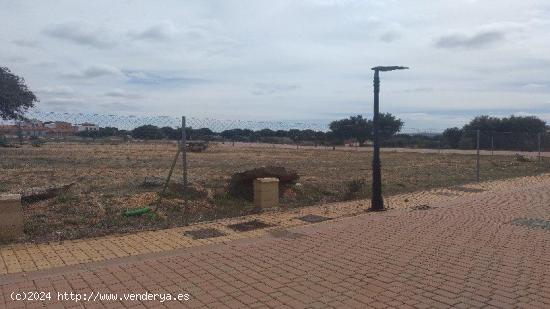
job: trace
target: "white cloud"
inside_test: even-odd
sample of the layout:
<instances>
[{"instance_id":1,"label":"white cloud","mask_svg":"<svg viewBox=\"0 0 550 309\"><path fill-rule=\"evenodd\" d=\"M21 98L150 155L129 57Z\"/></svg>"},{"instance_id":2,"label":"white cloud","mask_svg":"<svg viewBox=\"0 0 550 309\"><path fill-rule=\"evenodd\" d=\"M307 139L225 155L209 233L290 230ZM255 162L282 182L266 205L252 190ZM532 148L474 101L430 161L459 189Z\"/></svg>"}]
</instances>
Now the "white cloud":
<instances>
[{"instance_id":1,"label":"white cloud","mask_svg":"<svg viewBox=\"0 0 550 309\"><path fill-rule=\"evenodd\" d=\"M296 90L300 88L300 86L295 84L270 83L257 83L253 92L251 92L255 95L268 95L279 94L288 92Z\"/></svg>"},{"instance_id":2,"label":"white cloud","mask_svg":"<svg viewBox=\"0 0 550 309\"><path fill-rule=\"evenodd\" d=\"M150 26L142 30L138 31L131 31L129 34L131 38L145 40L161 41L173 39L179 31L173 22L169 20L164 20Z\"/></svg>"},{"instance_id":3,"label":"white cloud","mask_svg":"<svg viewBox=\"0 0 550 309\"><path fill-rule=\"evenodd\" d=\"M104 94L105 96L110 97L118 98L131 99L137 99L142 97L141 95L130 93L129 94L126 90L118 88L114 88Z\"/></svg>"},{"instance_id":4,"label":"white cloud","mask_svg":"<svg viewBox=\"0 0 550 309\"><path fill-rule=\"evenodd\" d=\"M21 39L17 39L12 41L15 44L20 47L37 48L39 47L39 45L37 41L27 40Z\"/></svg>"},{"instance_id":5,"label":"white cloud","mask_svg":"<svg viewBox=\"0 0 550 309\"><path fill-rule=\"evenodd\" d=\"M384 73L382 83L381 110L395 114L411 113L407 121L419 126L432 127L431 120L455 125L478 112L515 111L549 114L550 91L547 87L550 43L545 39L550 29L547 0L490 0L478 1L335 0L273 1L242 0L237 6L233 1L192 1L166 0L160 4L145 0L123 1L94 0L55 1L36 1L31 4L19 0L0 12L0 18L8 27L0 27L0 36L5 43L0 50L1 63L25 78L31 88L41 96L40 106L70 108L71 101L58 99L78 99L75 105L90 112L111 110L159 114L257 119L305 119L371 112L372 106L372 67L378 65L410 65L411 71Z\"/></svg>"},{"instance_id":6,"label":"white cloud","mask_svg":"<svg viewBox=\"0 0 550 309\"><path fill-rule=\"evenodd\" d=\"M73 88L69 86L49 86L47 87L42 87L38 89L37 90L38 93L47 95L64 96L73 95L75 92Z\"/></svg>"},{"instance_id":7,"label":"white cloud","mask_svg":"<svg viewBox=\"0 0 550 309\"><path fill-rule=\"evenodd\" d=\"M501 31L494 30L492 31L482 31L475 33L471 34L467 34L457 33L443 36L437 39L436 44L438 47L445 48L480 48L488 46L505 39L505 33Z\"/></svg>"},{"instance_id":8,"label":"white cloud","mask_svg":"<svg viewBox=\"0 0 550 309\"><path fill-rule=\"evenodd\" d=\"M71 42L77 44L98 48L105 48L114 46L116 43L107 30L97 27L91 24L78 22L67 22L63 23L60 23L49 25L43 30L43 33L51 37Z\"/></svg>"},{"instance_id":9,"label":"white cloud","mask_svg":"<svg viewBox=\"0 0 550 309\"><path fill-rule=\"evenodd\" d=\"M108 76L109 77L118 76L122 76L123 74L121 70L115 67L108 65L100 64L96 64L79 71L63 74L65 77L83 79L91 79L95 78Z\"/></svg>"}]
</instances>

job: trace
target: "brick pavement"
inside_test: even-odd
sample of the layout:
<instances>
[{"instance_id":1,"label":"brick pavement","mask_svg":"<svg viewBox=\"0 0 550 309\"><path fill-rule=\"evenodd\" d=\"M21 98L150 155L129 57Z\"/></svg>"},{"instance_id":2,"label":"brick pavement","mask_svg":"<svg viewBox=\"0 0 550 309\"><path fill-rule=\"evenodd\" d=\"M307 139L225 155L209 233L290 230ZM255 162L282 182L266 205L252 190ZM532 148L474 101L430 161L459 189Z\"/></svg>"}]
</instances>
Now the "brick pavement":
<instances>
[{"instance_id":1,"label":"brick pavement","mask_svg":"<svg viewBox=\"0 0 550 309\"><path fill-rule=\"evenodd\" d=\"M550 177L541 177L533 181L516 180L516 186L499 186L487 191L451 199L433 201L426 210L399 209L380 213L368 213L311 225L272 229L265 235L228 242L109 260L36 272L19 273L0 276L0 307L39 307L43 305L62 307L158 307L179 308L183 307L234 308L383 308L390 307L413 308L481 307L488 308L550 308L550 231L541 225L524 225L529 222L550 221ZM15 302L10 300L10 293L22 291L102 292L117 293L190 293L190 300L165 302L151 301L57 302ZM540 221L516 220L519 218L536 219Z\"/></svg>"},{"instance_id":2,"label":"brick pavement","mask_svg":"<svg viewBox=\"0 0 550 309\"><path fill-rule=\"evenodd\" d=\"M228 225L254 219L257 219L277 227L293 227L307 224L296 217L312 214L333 218L352 216L365 211L369 206L369 201L353 201L345 203L337 203L303 208L290 211L279 211L269 212L258 215L220 220L213 222L202 223L191 226L110 236L51 243L25 243L6 245L0 245L0 274L26 272L49 269L63 266L80 264L107 260L184 248L190 248L215 243L221 243L238 239L265 235L270 229L258 230L242 233L237 233L227 228ZM550 175L537 176L487 182L457 187L433 189L433 190L395 195L386 199L386 205L393 209L401 209L471 197L488 190L507 190L523 185L527 185L548 179ZM223 237L197 240L180 236L187 231L200 228L215 228L227 234Z\"/></svg>"}]
</instances>

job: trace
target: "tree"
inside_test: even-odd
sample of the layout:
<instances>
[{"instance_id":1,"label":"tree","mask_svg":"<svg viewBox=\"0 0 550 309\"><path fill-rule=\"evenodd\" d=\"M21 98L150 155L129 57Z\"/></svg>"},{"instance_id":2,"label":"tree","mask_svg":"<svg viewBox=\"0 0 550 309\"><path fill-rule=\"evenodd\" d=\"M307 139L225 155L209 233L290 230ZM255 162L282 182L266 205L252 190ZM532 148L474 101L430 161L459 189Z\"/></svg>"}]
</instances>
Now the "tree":
<instances>
[{"instance_id":1,"label":"tree","mask_svg":"<svg viewBox=\"0 0 550 309\"><path fill-rule=\"evenodd\" d=\"M351 116L350 118L346 119L337 120L332 122L329 127L333 133L333 137L339 140L342 140L354 138L358 141L360 145L364 145L364 144L367 139L372 137L372 130L371 125L361 114L356 116Z\"/></svg>"},{"instance_id":2,"label":"tree","mask_svg":"<svg viewBox=\"0 0 550 309\"><path fill-rule=\"evenodd\" d=\"M31 90L29 90L23 78L13 74L7 67L0 67L0 118L7 120L11 120L24 119L25 112L30 108L34 107L34 103L39 101Z\"/></svg>"},{"instance_id":3,"label":"tree","mask_svg":"<svg viewBox=\"0 0 550 309\"><path fill-rule=\"evenodd\" d=\"M133 138L144 139L162 139L163 135L161 131L157 126L151 125L144 125L133 129L132 134Z\"/></svg>"},{"instance_id":4,"label":"tree","mask_svg":"<svg viewBox=\"0 0 550 309\"><path fill-rule=\"evenodd\" d=\"M449 146L451 148L455 148L453 149L459 148L460 140L462 136L462 130L456 127L452 127L454 128L449 128L445 130L442 134L443 138Z\"/></svg>"},{"instance_id":5,"label":"tree","mask_svg":"<svg viewBox=\"0 0 550 309\"><path fill-rule=\"evenodd\" d=\"M172 140L176 140L181 139L181 130L179 130L179 131L171 127L163 127L159 129L164 138Z\"/></svg>"},{"instance_id":6,"label":"tree","mask_svg":"<svg viewBox=\"0 0 550 309\"><path fill-rule=\"evenodd\" d=\"M100 128L97 130L81 131L75 134L78 136L93 138L106 137L110 137L117 136L120 134L118 128L114 127L107 127L103 128Z\"/></svg>"},{"instance_id":7,"label":"tree","mask_svg":"<svg viewBox=\"0 0 550 309\"><path fill-rule=\"evenodd\" d=\"M546 130L546 123L542 120L533 116L513 116L500 118L484 115L476 117L462 128L462 132L461 147L468 148L475 148L477 139L477 130L480 130L480 147L492 147L495 149L520 150L532 150L537 148L538 140L538 134Z\"/></svg>"},{"instance_id":8,"label":"tree","mask_svg":"<svg viewBox=\"0 0 550 309\"><path fill-rule=\"evenodd\" d=\"M379 116L380 137L383 139L389 138L399 132L400 132L404 124L403 121L389 113L381 113Z\"/></svg>"},{"instance_id":9,"label":"tree","mask_svg":"<svg viewBox=\"0 0 550 309\"><path fill-rule=\"evenodd\" d=\"M512 115L509 117L500 118L494 117L490 117L486 115L476 117L463 127L463 131L473 131L478 130L482 131L505 132L517 132L536 133L543 132L546 127L546 123L537 117L533 116L516 116Z\"/></svg>"},{"instance_id":10,"label":"tree","mask_svg":"<svg viewBox=\"0 0 550 309\"><path fill-rule=\"evenodd\" d=\"M355 138L361 147L368 139L372 139L373 135L373 121L363 118L361 114L356 116L349 117L351 118L334 121L329 125L334 137L340 140ZM403 123L402 121L389 113L383 113L379 115L379 131L381 139L386 139L397 133L402 129Z\"/></svg>"},{"instance_id":11,"label":"tree","mask_svg":"<svg viewBox=\"0 0 550 309\"><path fill-rule=\"evenodd\" d=\"M207 140L212 140L216 134L211 130L208 128L200 128L198 129L193 129L190 136L189 137L190 139L199 140L204 140L209 141Z\"/></svg>"}]
</instances>

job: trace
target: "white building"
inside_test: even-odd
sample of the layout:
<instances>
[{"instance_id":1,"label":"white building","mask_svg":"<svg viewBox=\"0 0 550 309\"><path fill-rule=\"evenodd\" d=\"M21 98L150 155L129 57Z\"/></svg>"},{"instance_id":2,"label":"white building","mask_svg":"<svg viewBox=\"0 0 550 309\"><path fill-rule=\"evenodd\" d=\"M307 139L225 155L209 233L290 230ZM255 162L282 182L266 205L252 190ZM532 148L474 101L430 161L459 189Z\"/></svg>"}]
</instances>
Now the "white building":
<instances>
[{"instance_id":1,"label":"white building","mask_svg":"<svg viewBox=\"0 0 550 309\"><path fill-rule=\"evenodd\" d=\"M89 131L97 131L99 130L99 126L91 123L84 123L77 125L78 131L78 132Z\"/></svg>"}]
</instances>

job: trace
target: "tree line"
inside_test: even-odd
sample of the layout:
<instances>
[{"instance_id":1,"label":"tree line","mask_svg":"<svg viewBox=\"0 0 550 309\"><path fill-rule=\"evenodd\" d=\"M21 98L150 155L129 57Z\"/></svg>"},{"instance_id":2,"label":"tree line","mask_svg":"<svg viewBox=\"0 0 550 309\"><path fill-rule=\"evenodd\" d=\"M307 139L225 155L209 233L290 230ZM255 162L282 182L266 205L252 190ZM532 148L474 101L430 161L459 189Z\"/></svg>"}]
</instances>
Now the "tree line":
<instances>
[{"instance_id":1,"label":"tree line","mask_svg":"<svg viewBox=\"0 0 550 309\"><path fill-rule=\"evenodd\" d=\"M209 141L216 140L247 142L284 143L302 143L306 142L319 145L340 145L346 142L356 142L362 146L373 137L373 125L372 120L364 118L360 115L334 121L330 125L330 131L326 132L307 129L272 130L267 128L259 130L243 129L238 128L230 129L219 132L215 132L208 128L186 128L186 135L188 139ZM77 133L79 137L98 138L114 136L130 136L137 139L156 140L166 139L171 140L179 140L182 136L181 128L163 127L158 127L154 125L143 125L130 130L119 130L113 127L101 128L95 131L85 131ZM388 138L401 130L404 122L390 114L382 114L380 120L382 137Z\"/></svg>"},{"instance_id":2,"label":"tree line","mask_svg":"<svg viewBox=\"0 0 550 309\"><path fill-rule=\"evenodd\" d=\"M472 149L477 147L479 142L481 148L502 149L533 150L541 143L545 145L550 145L549 129L544 121L534 116L514 116L499 118L485 115L476 117L461 128L455 127L446 129L442 134L399 134L403 126L403 122L394 116L389 114L381 114L379 130L382 145L387 147L452 148ZM373 138L373 120L364 118L360 115L330 122L330 131L299 130L295 129L285 130L272 130L268 129L254 130L236 128L218 132L214 132L208 128L185 128L188 139L207 140L225 140L251 142L285 143L294 142L337 145L352 141L358 143L361 147ZM38 100L25 83L24 79L14 74L7 67L0 67L0 119L9 120L25 120L25 114ZM83 137L97 138L115 136L130 136L140 139L168 139L177 140L181 138L181 129L176 129L169 127L159 127L152 125L144 125L131 130L120 130L114 127L101 128L96 131L86 131L77 133Z\"/></svg>"},{"instance_id":3,"label":"tree line","mask_svg":"<svg viewBox=\"0 0 550 309\"><path fill-rule=\"evenodd\" d=\"M478 116L461 128L455 127L446 129L442 134L407 134L399 133L403 126L403 121L392 115L388 113L380 115L380 134L382 147L436 148L471 149L477 148L477 131L480 130L480 147L484 149L535 150L538 146L538 134L548 131L546 123L537 117L529 116L513 116L501 118L485 116ZM362 146L373 139L373 123L371 119L367 119L360 115L330 122L329 131L300 130L296 129L284 130L263 129L259 130L242 129L238 128L215 132L208 128L186 128L186 137L191 140L278 143L295 143L315 145L341 145L352 142ZM94 131L80 132L79 136L88 137L129 136L137 139L158 140L162 139L177 140L181 139L181 128L159 127L152 125L144 125L128 131L110 127ZM542 142L550 145L549 135L544 133Z\"/></svg>"},{"instance_id":4,"label":"tree line","mask_svg":"<svg viewBox=\"0 0 550 309\"><path fill-rule=\"evenodd\" d=\"M479 138L480 148L487 149L497 149L522 150L526 151L538 149L540 133L541 143L548 145L549 137L547 133L550 129L544 121L534 116L513 116L500 118L483 115L475 118L461 128L455 127L446 129L442 134L442 138L448 148L472 149L477 148L478 134L479 130Z\"/></svg>"}]
</instances>

